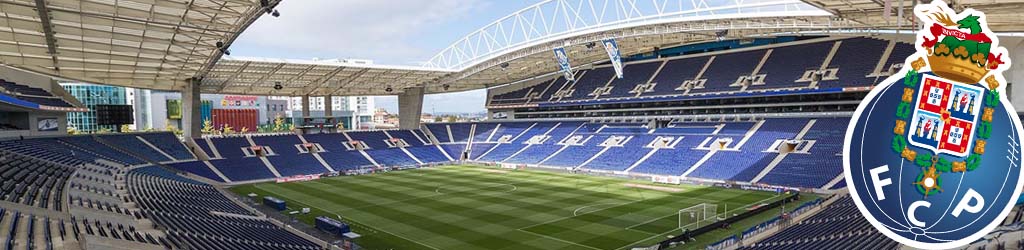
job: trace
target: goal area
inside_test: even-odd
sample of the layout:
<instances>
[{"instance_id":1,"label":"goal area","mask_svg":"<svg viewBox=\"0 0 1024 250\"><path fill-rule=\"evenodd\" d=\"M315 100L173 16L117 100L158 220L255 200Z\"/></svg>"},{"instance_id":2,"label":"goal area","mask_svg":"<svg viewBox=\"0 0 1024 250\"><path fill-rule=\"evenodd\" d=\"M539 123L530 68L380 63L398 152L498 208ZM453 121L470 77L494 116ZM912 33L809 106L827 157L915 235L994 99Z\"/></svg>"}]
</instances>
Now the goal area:
<instances>
[{"instance_id":1,"label":"goal area","mask_svg":"<svg viewBox=\"0 0 1024 250\"><path fill-rule=\"evenodd\" d=\"M709 224L717 222L720 219L717 212L718 204L702 203L693 206L678 210L678 228L683 231L696 229Z\"/></svg>"}]
</instances>

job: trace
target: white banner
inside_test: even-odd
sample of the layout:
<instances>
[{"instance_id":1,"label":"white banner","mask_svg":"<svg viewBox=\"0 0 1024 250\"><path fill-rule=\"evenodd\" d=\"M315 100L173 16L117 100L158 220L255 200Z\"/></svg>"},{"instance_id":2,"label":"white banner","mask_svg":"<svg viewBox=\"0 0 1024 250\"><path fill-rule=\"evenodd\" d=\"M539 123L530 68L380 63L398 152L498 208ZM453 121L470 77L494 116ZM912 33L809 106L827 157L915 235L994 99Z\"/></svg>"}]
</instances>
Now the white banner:
<instances>
[{"instance_id":1,"label":"white banner","mask_svg":"<svg viewBox=\"0 0 1024 250\"><path fill-rule=\"evenodd\" d=\"M565 76L568 81L575 81L574 74L571 67L567 54L564 48L558 47L553 50L553 51L558 62L561 70Z\"/></svg>"},{"instance_id":2,"label":"white banner","mask_svg":"<svg viewBox=\"0 0 1024 250\"><path fill-rule=\"evenodd\" d=\"M677 184L681 184L680 177L676 176L651 176L652 180L652 182L657 183Z\"/></svg>"},{"instance_id":3,"label":"white banner","mask_svg":"<svg viewBox=\"0 0 1024 250\"><path fill-rule=\"evenodd\" d=\"M613 39L606 39L602 41L602 42L606 51L610 61L615 71L617 78L623 78L623 65L621 59L621 55L619 49L615 40Z\"/></svg>"},{"instance_id":4,"label":"white banner","mask_svg":"<svg viewBox=\"0 0 1024 250\"><path fill-rule=\"evenodd\" d=\"M276 183L294 182L299 181L307 181L320 179L321 175L319 174L313 174L309 175L297 175L293 176L281 177L276 179Z\"/></svg>"}]
</instances>

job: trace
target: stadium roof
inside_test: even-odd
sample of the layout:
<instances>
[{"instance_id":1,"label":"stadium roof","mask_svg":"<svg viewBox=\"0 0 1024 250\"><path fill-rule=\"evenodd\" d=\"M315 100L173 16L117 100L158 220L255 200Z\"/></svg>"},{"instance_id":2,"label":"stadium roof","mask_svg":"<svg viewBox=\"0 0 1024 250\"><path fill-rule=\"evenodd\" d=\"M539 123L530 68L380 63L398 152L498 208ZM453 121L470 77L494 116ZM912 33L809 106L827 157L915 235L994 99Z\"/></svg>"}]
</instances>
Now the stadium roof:
<instances>
[{"instance_id":1,"label":"stadium roof","mask_svg":"<svg viewBox=\"0 0 1024 250\"><path fill-rule=\"evenodd\" d=\"M151 89L180 90L191 77L201 77L203 92L262 95L393 95L409 87L426 87L426 94L486 88L552 74L558 69L550 50L557 47L566 47L574 68L606 60L603 50L586 45L608 38L616 38L623 54L647 53L657 48L714 40L815 31L850 30L868 32L881 29L910 29L913 18L907 11L904 22L898 22L896 17L882 17L884 0L735 0L717 1L695 0L546 0L512 13L457 40L421 66L387 66L336 61L247 58L223 58L217 42L229 46L244 29L268 10L257 0L32 0L0 0L0 59L4 64L72 80ZM997 31L1024 31L1017 8L1024 7L1024 0L997 1L983 0L957 0L956 8L972 7L987 13L990 26ZM905 9L911 9L911 1L903 1ZM270 0L270 7L276 5L280 0ZM900 6L900 1L893 1L894 8ZM274 89L279 82L283 89Z\"/></svg>"},{"instance_id":2,"label":"stadium roof","mask_svg":"<svg viewBox=\"0 0 1024 250\"><path fill-rule=\"evenodd\" d=\"M912 13L914 2L923 1L899 0L803 0L805 2L839 17L852 20L863 25L883 29L914 29L912 23L916 23L916 18ZM1019 32L1024 31L1024 14L1021 10L1024 6L1024 0L949 0L945 2L956 2L951 7L958 12L970 8L985 12L989 28L997 32ZM888 1L892 9L890 17L884 16L884 5ZM901 5L906 10L902 22L897 16L897 10Z\"/></svg>"},{"instance_id":3,"label":"stadium roof","mask_svg":"<svg viewBox=\"0 0 1024 250\"><path fill-rule=\"evenodd\" d=\"M249 94L268 94L288 96L311 95L315 96L332 95L383 95L384 89L390 86L395 89L422 84L424 80L436 79L453 71L424 67L402 66L387 66L346 62L338 60L301 60L234 57L224 57L203 80L202 92ZM274 85L281 83L282 90L275 90Z\"/></svg>"},{"instance_id":4,"label":"stadium roof","mask_svg":"<svg viewBox=\"0 0 1024 250\"><path fill-rule=\"evenodd\" d=\"M243 94L298 95L385 95L401 93L407 87L426 87L426 94L479 89L523 80L556 72L558 68L550 51L556 47L566 47L574 66L587 65L607 58L600 49L587 48L586 44L608 38L617 38L624 55L651 51L655 48L718 39L715 34L722 30L730 30L731 37L844 27L850 27L850 22L831 19L828 13L796 0L753 0L739 1L665 0L646 1L624 0L546 0L512 13L459 39L420 67L382 66L351 64L340 65L319 61L230 59L222 61L203 81L205 91ZM274 90L274 85L279 81L284 89Z\"/></svg>"},{"instance_id":5,"label":"stadium roof","mask_svg":"<svg viewBox=\"0 0 1024 250\"><path fill-rule=\"evenodd\" d=\"M0 0L0 63L71 80L153 89L181 89L188 78L201 75L208 71L221 55L217 42L227 46L249 25L265 11L258 0ZM269 6L275 5L280 0L269 0Z\"/></svg>"}]
</instances>

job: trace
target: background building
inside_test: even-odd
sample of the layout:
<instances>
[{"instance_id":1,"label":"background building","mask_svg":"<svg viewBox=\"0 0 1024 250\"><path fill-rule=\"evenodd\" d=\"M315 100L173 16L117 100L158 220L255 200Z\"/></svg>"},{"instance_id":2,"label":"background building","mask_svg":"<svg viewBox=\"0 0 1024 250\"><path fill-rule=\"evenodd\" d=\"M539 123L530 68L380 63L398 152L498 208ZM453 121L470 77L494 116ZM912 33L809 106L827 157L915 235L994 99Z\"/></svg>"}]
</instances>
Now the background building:
<instances>
[{"instance_id":1,"label":"background building","mask_svg":"<svg viewBox=\"0 0 1024 250\"><path fill-rule=\"evenodd\" d=\"M95 109L96 105L110 104L115 105L129 105L136 103L134 99L135 94L134 89L121 87L81 83L59 83L63 88L86 106L90 110L85 112L68 112L68 127L72 127L81 132L93 132L105 129L116 131L119 127L112 125L97 125L96 114Z\"/></svg>"},{"instance_id":2,"label":"background building","mask_svg":"<svg viewBox=\"0 0 1024 250\"><path fill-rule=\"evenodd\" d=\"M226 124L230 125L237 131L243 126L259 126L272 124L277 116L288 118L301 116L301 98L296 97L201 94L201 121L211 120L214 126L219 128ZM177 128L182 128L181 93L175 92L137 89L132 91L130 95L126 95L129 99L129 103L135 103L136 117L135 128L140 129L154 129L163 130L171 126ZM335 97L331 104L334 110L333 115L341 117L348 129L361 126L365 128L372 124L373 99L368 97ZM324 97L311 98L312 116L323 116ZM240 118L234 115L244 113ZM288 123L293 119L285 119ZM255 131L255 127L248 130Z\"/></svg>"},{"instance_id":3,"label":"background building","mask_svg":"<svg viewBox=\"0 0 1024 250\"><path fill-rule=\"evenodd\" d=\"M330 102L333 116L342 116L346 129L361 128L375 128L374 120L375 103L373 97L361 96L334 96ZM311 116L316 117L323 116L325 108L325 97L321 96L317 97L309 97ZM273 97L272 99L282 98L289 100L292 117L297 117L301 116L302 106L302 97Z\"/></svg>"}]
</instances>

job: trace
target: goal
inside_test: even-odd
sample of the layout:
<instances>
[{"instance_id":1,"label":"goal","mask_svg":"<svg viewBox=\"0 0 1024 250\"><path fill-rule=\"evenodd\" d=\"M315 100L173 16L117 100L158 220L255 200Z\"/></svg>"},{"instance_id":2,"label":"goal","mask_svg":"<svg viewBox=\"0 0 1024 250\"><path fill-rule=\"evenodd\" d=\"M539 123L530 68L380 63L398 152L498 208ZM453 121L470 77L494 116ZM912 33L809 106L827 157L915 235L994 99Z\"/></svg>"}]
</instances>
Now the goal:
<instances>
[{"instance_id":1,"label":"goal","mask_svg":"<svg viewBox=\"0 0 1024 250\"><path fill-rule=\"evenodd\" d=\"M705 225L707 225L716 222L719 218L717 212L717 204L703 203L686 208L678 210L678 226L680 230L693 230Z\"/></svg>"}]
</instances>

